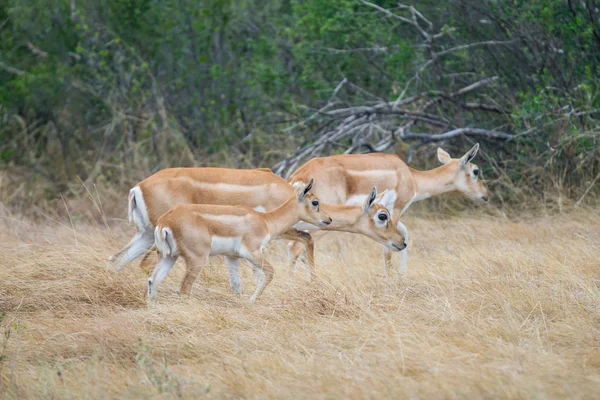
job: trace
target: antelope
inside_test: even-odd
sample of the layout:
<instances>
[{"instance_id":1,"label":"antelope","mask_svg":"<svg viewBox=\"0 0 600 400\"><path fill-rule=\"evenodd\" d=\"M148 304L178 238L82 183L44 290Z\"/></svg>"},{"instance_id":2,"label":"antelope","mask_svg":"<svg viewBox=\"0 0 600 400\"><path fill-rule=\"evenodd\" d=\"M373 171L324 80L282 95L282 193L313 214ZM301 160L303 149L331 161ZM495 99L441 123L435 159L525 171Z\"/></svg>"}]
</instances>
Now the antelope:
<instances>
[{"instance_id":1,"label":"antelope","mask_svg":"<svg viewBox=\"0 0 600 400\"><path fill-rule=\"evenodd\" d=\"M312 159L296 170L287 181L293 184L306 181L308 177L315 177L318 183L313 190L323 203L342 204L360 204L369 193L370 188L374 186L379 190L387 190L392 192L394 197L393 206L399 218L413 202L418 201L447 192L458 192L473 200L483 202L488 201L488 192L486 186L480 179L480 168L471 162L478 152L479 144L477 143L459 159L453 158L440 147L437 151L438 159L443 166L427 171L418 171L407 166L397 155L379 153L338 155ZM288 246L290 257L290 266L295 264L303 249L299 247L298 243L290 242ZM391 254L386 246L384 250L384 276L388 277L388 270L391 266ZM406 273L406 249L402 253L401 273ZM326 232L313 234L313 240Z\"/></svg>"},{"instance_id":2,"label":"antelope","mask_svg":"<svg viewBox=\"0 0 600 400\"><path fill-rule=\"evenodd\" d=\"M253 304L273 278L274 269L263 256L263 250L266 244L284 234L301 220L317 226L325 226L331 224L332 220L321 208L318 198L310 192L315 181L311 179L308 185L299 184L295 185L295 194L274 210L267 212L258 212L249 207L195 204L184 204L176 205L158 219L154 233L156 245L161 258L148 281L148 297L150 301L155 299L159 285L176 261L179 256L183 257L186 263L187 271L181 285L181 294L188 294L210 255L225 255L231 258L244 258L252 263L255 268L262 270L264 277L257 282L256 290L249 300Z\"/></svg>"},{"instance_id":3,"label":"antelope","mask_svg":"<svg viewBox=\"0 0 600 400\"><path fill-rule=\"evenodd\" d=\"M130 190L128 200L128 220L136 225L137 231L135 235L125 247L108 259L118 271L137 258L146 253L141 265L144 265L155 242L154 229L160 216L177 204L208 204L236 206L240 205L249 207L259 211L270 211L277 208L294 194L294 189L282 178L274 174L268 169L240 170L221 168L168 168L160 171L143 180ZM293 229L281 236L304 244L307 249L309 268L314 268L312 240L308 234Z\"/></svg>"},{"instance_id":4,"label":"antelope","mask_svg":"<svg viewBox=\"0 0 600 400\"><path fill-rule=\"evenodd\" d=\"M146 253L143 263L144 266L150 254L148 250L155 244L154 230L159 217L178 204L197 204L240 205L249 207L259 211L272 211L296 193L294 187L268 169L242 170L219 168L172 168L160 171L142 181L130 190L128 206L129 222L134 221L137 227L137 233L123 249L109 259L118 270L122 270L128 263ZM366 213L366 207L341 205L322 204L323 209L334 218L334 223L327 228L331 230L340 230L362 234L384 244L385 235L391 236L390 232L383 234L385 230L380 226L368 224L368 218L384 208L393 209L394 193L390 191L382 194L376 201L372 201ZM310 275L314 272L314 246L310 235L295 229L291 229L280 237L303 243L306 248ZM238 259L226 256L225 260L230 276L231 289L236 294L241 293L241 283L238 270ZM405 226L399 222L396 226L405 238L408 234ZM311 229L319 227L307 226ZM397 241L402 246L404 242Z\"/></svg>"},{"instance_id":5,"label":"antelope","mask_svg":"<svg viewBox=\"0 0 600 400\"><path fill-rule=\"evenodd\" d=\"M393 223L392 219L394 195L392 191L386 191L379 197L374 186L362 205L340 205L319 203L324 212L332 218L333 222L328 225L319 227L302 221L294 226L299 229L311 230L318 229L362 234L382 244L391 251L401 251L405 249L408 235L406 227L399 221ZM239 263L228 261L228 270L231 288L235 294L241 294L241 281L239 273ZM254 280L258 283L261 277L260 270L253 266L254 274ZM295 186L304 184L297 182ZM312 271L309 269L309 279Z\"/></svg>"}]
</instances>

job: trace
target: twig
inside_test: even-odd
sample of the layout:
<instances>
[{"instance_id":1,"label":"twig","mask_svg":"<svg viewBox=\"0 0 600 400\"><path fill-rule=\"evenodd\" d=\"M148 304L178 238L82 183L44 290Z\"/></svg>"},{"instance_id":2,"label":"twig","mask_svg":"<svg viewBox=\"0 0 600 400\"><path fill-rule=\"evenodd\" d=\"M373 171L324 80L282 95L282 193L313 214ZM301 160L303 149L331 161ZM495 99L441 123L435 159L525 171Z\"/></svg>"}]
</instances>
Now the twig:
<instances>
[{"instance_id":1,"label":"twig","mask_svg":"<svg viewBox=\"0 0 600 400\"><path fill-rule=\"evenodd\" d=\"M328 52L338 54L352 53L367 52L386 52L388 51L388 47L384 47L376 46L374 47L368 48L364 48L342 49L331 48L327 47L323 49L327 51Z\"/></svg>"},{"instance_id":2,"label":"twig","mask_svg":"<svg viewBox=\"0 0 600 400\"><path fill-rule=\"evenodd\" d=\"M600 177L600 173L597 174L597 175L589 186L588 186L586 190L581 197L576 203L575 206L576 208L579 207L582 202L592 188Z\"/></svg>"},{"instance_id":3,"label":"twig","mask_svg":"<svg viewBox=\"0 0 600 400\"><path fill-rule=\"evenodd\" d=\"M323 112L328 108L334 105L333 100L346 82L347 82L347 78L345 78L341 81L340 81L334 90L327 104L320 109L316 112L306 119L295 124L289 127L284 129L283 132L288 132L292 130L301 125L303 125L310 121Z\"/></svg>"},{"instance_id":4,"label":"twig","mask_svg":"<svg viewBox=\"0 0 600 400\"><path fill-rule=\"evenodd\" d=\"M445 55L458 51L481 46L505 45L511 44L517 42L517 40L501 41L489 40L491 41L485 41L457 46L443 51L437 52L437 57Z\"/></svg>"},{"instance_id":5,"label":"twig","mask_svg":"<svg viewBox=\"0 0 600 400\"><path fill-rule=\"evenodd\" d=\"M26 72L10 66L1 61L0 62L0 67L8 72L21 76L26 74Z\"/></svg>"},{"instance_id":6,"label":"twig","mask_svg":"<svg viewBox=\"0 0 600 400\"><path fill-rule=\"evenodd\" d=\"M26 44L27 46L33 54L37 55L44 58L48 57L48 53L37 48L32 42L28 41Z\"/></svg>"}]
</instances>

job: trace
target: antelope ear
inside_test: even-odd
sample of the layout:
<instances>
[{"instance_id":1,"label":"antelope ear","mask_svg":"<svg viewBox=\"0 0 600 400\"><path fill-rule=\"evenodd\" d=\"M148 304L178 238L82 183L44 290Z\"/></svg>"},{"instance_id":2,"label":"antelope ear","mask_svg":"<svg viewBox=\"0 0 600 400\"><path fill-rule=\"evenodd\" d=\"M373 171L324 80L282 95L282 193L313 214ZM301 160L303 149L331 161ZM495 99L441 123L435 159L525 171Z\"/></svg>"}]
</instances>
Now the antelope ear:
<instances>
[{"instance_id":1,"label":"antelope ear","mask_svg":"<svg viewBox=\"0 0 600 400\"><path fill-rule=\"evenodd\" d=\"M364 212L368 212L372 206L377 196L377 192L376 187L373 187L369 195L365 200L363 204L363 210Z\"/></svg>"},{"instance_id":2,"label":"antelope ear","mask_svg":"<svg viewBox=\"0 0 600 400\"><path fill-rule=\"evenodd\" d=\"M468 164L476 155L478 151L479 147L479 143L477 143L463 156L462 156L459 162L459 166L464 166Z\"/></svg>"},{"instance_id":3,"label":"antelope ear","mask_svg":"<svg viewBox=\"0 0 600 400\"><path fill-rule=\"evenodd\" d=\"M381 197L377 202L385 207L392 216L393 214L394 207L396 200L397 196L395 191L386 189L381 196Z\"/></svg>"},{"instance_id":4,"label":"antelope ear","mask_svg":"<svg viewBox=\"0 0 600 400\"><path fill-rule=\"evenodd\" d=\"M298 181L293 183L293 187L296 193L298 199L301 200L303 199L305 190L307 187L306 183L301 181Z\"/></svg>"},{"instance_id":5,"label":"antelope ear","mask_svg":"<svg viewBox=\"0 0 600 400\"><path fill-rule=\"evenodd\" d=\"M451 156L444 150L440 147L438 147L437 152L437 156L440 163L444 164L448 163L451 159Z\"/></svg>"},{"instance_id":6,"label":"antelope ear","mask_svg":"<svg viewBox=\"0 0 600 400\"><path fill-rule=\"evenodd\" d=\"M303 195L305 196L310 192L313 187L314 183L314 179L311 178L310 182L309 183L304 190Z\"/></svg>"}]
</instances>

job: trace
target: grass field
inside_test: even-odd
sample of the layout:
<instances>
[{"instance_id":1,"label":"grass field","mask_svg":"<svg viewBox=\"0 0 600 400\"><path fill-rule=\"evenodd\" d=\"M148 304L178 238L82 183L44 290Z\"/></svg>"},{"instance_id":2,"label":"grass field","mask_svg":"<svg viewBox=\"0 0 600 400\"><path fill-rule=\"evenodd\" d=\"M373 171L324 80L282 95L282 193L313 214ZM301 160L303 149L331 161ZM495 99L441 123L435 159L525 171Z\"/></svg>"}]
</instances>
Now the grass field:
<instances>
[{"instance_id":1,"label":"grass field","mask_svg":"<svg viewBox=\"0 0 600 400\"><path fill-rule=\"evenodd\" d=\"M492 217L434 218L409 217L404 220L412 234L407 275L388 281L383 278L381 247L362 237L334 233L317 244L318 279L310 283L305 281L304 264L291 276L285 268L286 243L271 243L266 253L277 269L274 280L254 306L246 304L254 285L248 264L243 262L244 295L235 298L230 292L223 259L213 258L188 298L174 294L185 269L179 261L163 283L156 307L147 309L145 297L146 278L135 262L119 274L107 268L104 260L128 241L134 229L123 221L110 221L109 226L50 221L32 223L8 216L0 221L0 311L6 312L0 328L0 398L307 398L599 398L600 387L600 213L592 210L553 217L528 217L516 222Z\"/></svg>"}]
</instances>

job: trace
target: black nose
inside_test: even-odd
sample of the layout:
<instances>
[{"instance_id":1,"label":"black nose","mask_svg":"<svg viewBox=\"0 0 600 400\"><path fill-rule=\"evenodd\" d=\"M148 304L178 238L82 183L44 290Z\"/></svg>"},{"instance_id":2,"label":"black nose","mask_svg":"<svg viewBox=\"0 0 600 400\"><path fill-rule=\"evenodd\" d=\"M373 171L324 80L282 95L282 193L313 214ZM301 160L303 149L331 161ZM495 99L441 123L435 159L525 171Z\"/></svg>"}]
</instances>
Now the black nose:
<instances>
[{"instance_id":1,"label":"black nose","mask_svg":"<svg viewBox=\"0 0 600 400\"><path fill-rule=\"evenodd\" d=\"M487 202L488 200L488 196L482 196L482 200Z\"/></svg>"},{"instance_id":2,"label":"black nose","mask_svg":"<svg viewBox=\"0 0 600 400\"><path fill-rule=\"evenodd\" d=\"M324 222L326 225L330 225L332 222L332 218L329 218L329 221L324 221Z\"/></svg>"},{"instance_id":3,"label":"black nose","mask_svg":"<svg viewBox=\"0 0 600 400\"><path fill-rule=\"evenodd\" d=\"M403 243L403 244L399 246L394 244L392 244L393 248L394 248L399 251L400 251L404 250L407 246L406 242Z\"/></svg>"}]
</instances>

